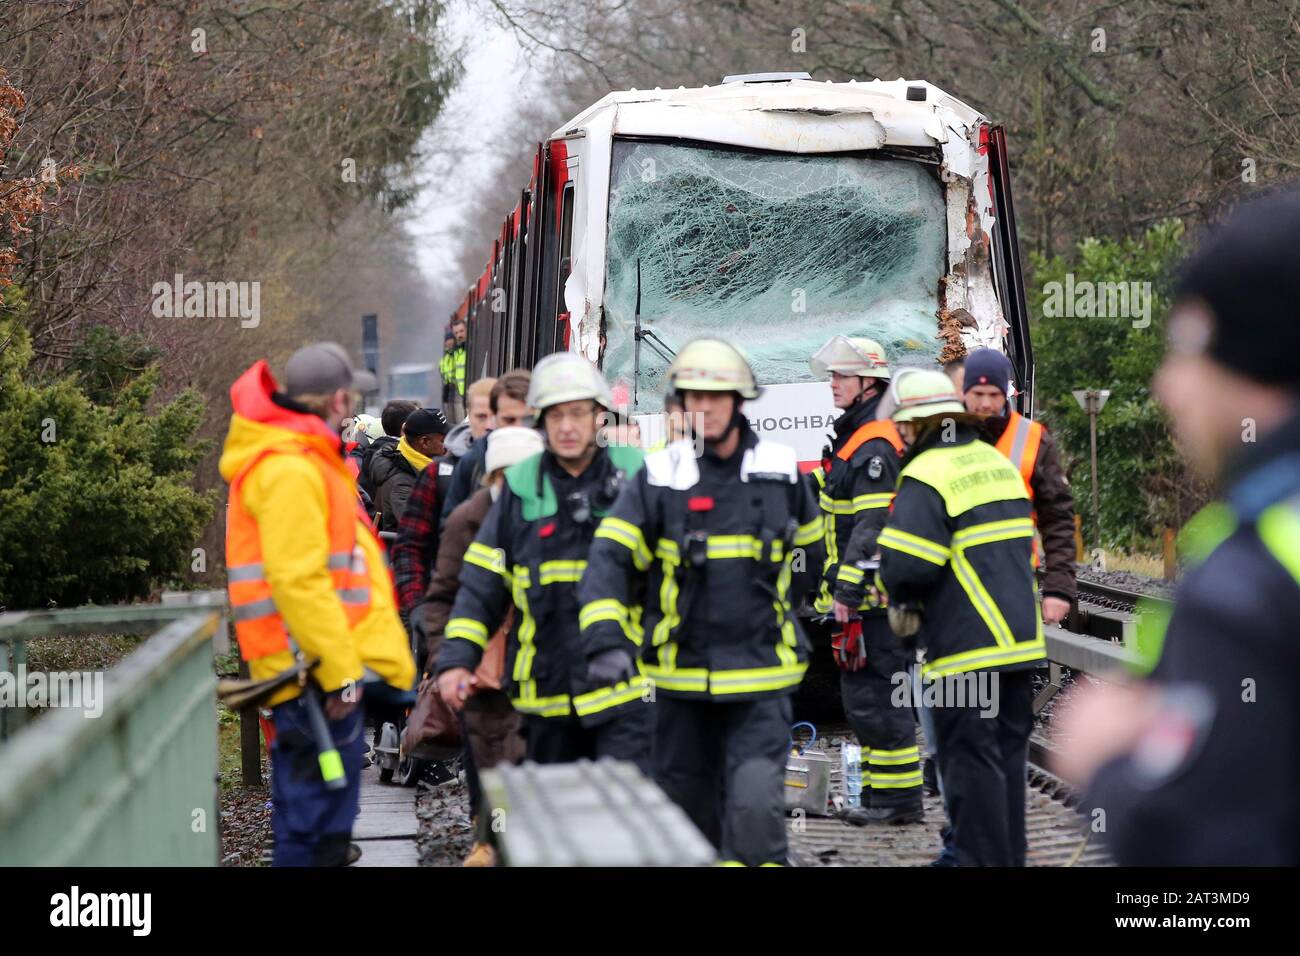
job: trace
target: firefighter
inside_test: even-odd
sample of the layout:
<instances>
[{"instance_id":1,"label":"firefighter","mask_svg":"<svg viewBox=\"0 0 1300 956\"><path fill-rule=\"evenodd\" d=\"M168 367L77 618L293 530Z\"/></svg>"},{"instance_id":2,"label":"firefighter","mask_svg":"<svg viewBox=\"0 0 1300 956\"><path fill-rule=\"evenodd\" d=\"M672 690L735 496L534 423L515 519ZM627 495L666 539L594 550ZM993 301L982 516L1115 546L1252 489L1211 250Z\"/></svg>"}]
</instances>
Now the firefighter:
<instances>
[{"instance_id":1,"label":"firefighter","mask_svg":"<svg viewBox=\"0 0 1300 956\"><path fill-rule=\"evenodd\" d=\"M758 438L741 412L741 403L760 394L745 357L725 341L705 338L691 341L677 355L667 373L668 388L678 396L702 446L698 457L693 439L679 440L647 456L645 467L626 487L597 531L579 591L584 645L594 674L631 672L638 657L655 690L654 779L719 850L724 862L752 865L785 863L783 773L790 737L791 699L807 668L809 647L795 614L822 566L823 522L790 447Z\"/></svg>"},{"instance_id":2,"label":"firefighter","mask_svg":"<svg viewBox=\"0 0 1300 956\"><path fill-rule=\"evenodd\" d=\"M439 373L442 384L441 391L441 407L453 412L451 418L455 418L452 404L455 386L455 360L454 353L456 346L456 339L450 325L444 330L443 351L439 361Z\"/></svg>"},{"instance_id":3,"label":"firefighter","mask_svg":"<svg viewBox=\"0 0 1300 956\"><path fill-rule=\"evenodd\" d=\"M1032 669L1045 657L1042 627L1034 592L1030 504L1023 480L1007 458L978 438L977 417L969 414L944 372L915 369L902 372L893 381L894 419L907 447L889 521L878 539L881 555L877 581L887 594L890 625L901 638L919 640L926 654L922 670L937 736L939 767L958 865L1021 866L1026 861L1025 796L1029 733L1032 728Z\"/></svg>"},{"instance_id":4,"label":"firefighter","mask_svg":"<svg viewBox=\"0 0 1300 956\"><path fill-rule=\"evenodd\" d=\"M563 763L606 756L631 760L648 769L651 719L646 682L630 669L590 668L580 642L577 588L596 527L610 508L623 484L641 468L642 452L629 446L604 446L597 438L603 414L614 406L607 385L596 368L578 354L565 352L546 357L534 368L526 405L536 409L548 448L506 469L505 484L465 555L457 593L436 665L440 694L453 711L459 712L475 684L474 674L488 640L513 600L516 612L507 647L505 675L513 706L523 715L528 758L539 763Z\"/></svg>"},{"instance_id":5,"label":"firefighter","mask_svg":"<svg viewBox=\"0 0 1300 956\"><path fill-rule=\"evenodd\" d=\"M1300 866L1300 810L1294 791L1300 772L1300 516L1300 327L1295 318L1300 285L1295 253L1300 246L1300 189L1249 202L1233 213L1182 268L1167 325L1168 349L1153 388L1194 471L1218 486L1220 498L1197 514L1179 535L1184 569L1166 634L1140 632L1138 645L1154 668L1146 680L1095 687L1058 712L1064 749L1058 771L1087 791L1079 807L1092 823L1104 819L1103 837L1120 864L1144 866Z\"/></svg>"},{"instance_id":6,"label":"firefighter","mask_svg":"<svg viewBox=\"0 0 1300 956\"><path fill-rule=\"evenodd\" d=\"M1033 516L1042 544L1044 574L1041 586L1043 621L1057 625L1066 617L1076 596L1076 550L1074 540L1074 506L1071 490L1050 432L1039 422L1028 419L1011 408L1008 401L1012 377L1010 360L1001 351L983 348L971 352L964 361L963 400L968 411L981 417L983 438L1008 457L1021 474L1034 509Z\"/></svg>"},{"instance_id":7,"label":"firefighter","mask_svg":"<svg viewBox=\"0 0 1300 956\"><path fill-rule=\"evenodd\" d=\"M226 546L229 599L240 650L255 681L289 671L298 655L318 660L311 677L324 696L324 710L347 784L341 789L328 789L311 729L311 704L295 680L268 698L275 732L271 749L272 827L275 837L273 866L342 865L360 856L349 835L358 812L364 738L361 681L368 672L402 692L414 685L415 666L398 613L381 546L359 504L354 476L344 461L338 427L361 392L375 388L373 375L354 368L345 351L335 343L319 343L299 349L287 362L284 392L279 391L265 361L257 361L230 389L234 412L219 467L230 486ZM366 701L377 695L381 683L367 683Z\"/></svg>"},{"instance_id":8,"label":"firefighter","mask_svg":"<svg viewBox=\"0 0 1300 956\"><path fill-rule=\"evenodd\" d=\"M843 411L835 423L833 443L824 450L822 466L813 473L820 486L819 502L825 521L826 562L815 609L822 614L832 611L839 629L832 639L832 652L841 671L841 692L845 712L862 747L862 806L849 809L844 818L855 824L916 822L923 818L920 758L911 708L891 705L895 675L906 673L908 661L902 645L890 630L877 590L866 585L862 562L875 556L877 537L885 524L898 475L903 444L892 421L877 419L878 405L888 386L890 373L883 348L873 340L836 335L813 356L810 365L815 376L829 378L833 401Z\"/></svg>"},{"instance_id":9,"label":"firefighter","mask_svg":"<svg viewBox=\"0 0 1300 956\"><path fill-rule=\"evenodd\" d=\"M466 391L466 377L468 353L467 348L467 323L463 320L459 320L453 323L453 333L455 341L455 347L453 352L454 388L453 398L455 410L460 420L464 420L466 413L465 397Z\"/></svg>"}]
</instances>

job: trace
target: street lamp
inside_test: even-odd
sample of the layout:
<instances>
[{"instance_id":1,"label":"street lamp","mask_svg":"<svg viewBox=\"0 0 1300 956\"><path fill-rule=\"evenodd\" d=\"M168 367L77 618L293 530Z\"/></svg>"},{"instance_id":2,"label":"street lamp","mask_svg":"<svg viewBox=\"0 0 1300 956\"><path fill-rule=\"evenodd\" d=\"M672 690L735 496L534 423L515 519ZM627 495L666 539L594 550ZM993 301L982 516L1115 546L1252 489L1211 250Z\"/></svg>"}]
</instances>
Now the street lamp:
<instances>
[{"instance_id":1,"label":"street lamp","mask_svg":"<svg viewBox=\"0 0 1300 956\"><path fill-rule=\"evenodd\" d=\"M1099 494L1097 456L1097 418L1110 394L1109 390L1076 389L1071 392L1080 406L1089 416L1090 422L1092 500L1092 511L1094 534L1094 546L1100 549Z\"/></svg>"}]
</instances>

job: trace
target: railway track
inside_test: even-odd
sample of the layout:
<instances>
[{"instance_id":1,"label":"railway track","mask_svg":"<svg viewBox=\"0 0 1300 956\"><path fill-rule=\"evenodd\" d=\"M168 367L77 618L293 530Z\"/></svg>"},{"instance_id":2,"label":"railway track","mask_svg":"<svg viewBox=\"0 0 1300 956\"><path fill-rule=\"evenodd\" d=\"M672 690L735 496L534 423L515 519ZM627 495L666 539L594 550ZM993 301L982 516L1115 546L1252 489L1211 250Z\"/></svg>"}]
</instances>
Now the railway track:
<instances>
[{"instance_id":1,"label":"railway track","mask_svg":"<svg viewBox=\"0 0 1300 956\"><path fill-rule=\"evenodd\" d=\"M1158 606L1169 606L1173 603L1170 597L1150 592L1144 592L1115 586L1080 578L1077 582L1080 603L1086 603L1110 610L1133 612L1137 612L1140 605L1147 604Z\"/></svg>"},{"instance_id":2,"label":"railway track","mask_svg":"<svg viewBox=\"0 0 1300 956\"><path fill-rule=\"evenodd\" d=\"M922 823L900 826L853 827L834 817L796 816L790 819L789 853L792 864L803 866L926 866L942 851L941 829L947 820L939 796L924 796L925 819ZM1036 752L1031 741L1031 763L1026 792L1027 863L1031 866L1113 866L1103 846L1088 839L1084 822L1074 809L1078 796L1040 763L1051 746L1039 738ZM852 734L848 726L834 726L817 739L838 768L841 742ZM832 770L831 795L843 795L843 782L837 769Z\"/></svg>"},{"instance_id":3,"label":"railway track","mask_svg":"<svg viewBox=\"0 0 1300 956\"><path fill-rule=\"evenodd\" d=\"M1080 610L1073 622L1078 629L1070 631L1071 647L1061 647L1056 654L1064 659L1050 661L1036 710L1041 720L1030 741L1026 823L1029 846L1027 862L1032 866L1113 866L1104 846L1090 839L1085 820L1077 813L1078 793L1049 770L1054 747L1044 732L1050 710L1039 713L1059 689L1075 674L1114 665L1112 654L1123 649L1124 621L1152 607L1166 610L1173 604L1170 597L1080 578L1078 582ZM929 864L943 848L939 830L947 821L940 798L925 796L926 819L923 823L898 827L852 827L833 817L797 817L791 820L790 856L793 863L804 866L920 866ZM837 722L818 740L838 768L840 744L852 734L848 727ZM838 769L832 770L832 795L844 793Z\"/></svg>"}]
</instances>

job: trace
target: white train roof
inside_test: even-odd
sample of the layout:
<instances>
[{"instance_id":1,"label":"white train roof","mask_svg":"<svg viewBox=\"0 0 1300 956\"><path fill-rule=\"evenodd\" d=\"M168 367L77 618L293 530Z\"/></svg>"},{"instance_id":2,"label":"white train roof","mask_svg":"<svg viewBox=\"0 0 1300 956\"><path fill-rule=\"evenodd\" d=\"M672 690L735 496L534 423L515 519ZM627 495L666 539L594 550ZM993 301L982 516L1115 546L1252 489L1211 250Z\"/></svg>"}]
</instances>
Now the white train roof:
<instances>
[{"instance_id":1,"label":"white train roof","mask_svg":"<svg viewBox=\"0 0 1300 956\"><path fill-rule=\"evenodd\" d=\"M972 127L984 119L976 110L929 83L919 80L820 82L809 79L748 80L740 76L717 86L664 90L612 92L555 131L553 140L585 134L590 125L610 129L613 135L665 137L702 140L744 147L800 153L822 153L896 146L933 147L948 142L950 129L966 140ZM908 90L924 91L924 99L908 100Z\"/></svg>"}]
</instances>

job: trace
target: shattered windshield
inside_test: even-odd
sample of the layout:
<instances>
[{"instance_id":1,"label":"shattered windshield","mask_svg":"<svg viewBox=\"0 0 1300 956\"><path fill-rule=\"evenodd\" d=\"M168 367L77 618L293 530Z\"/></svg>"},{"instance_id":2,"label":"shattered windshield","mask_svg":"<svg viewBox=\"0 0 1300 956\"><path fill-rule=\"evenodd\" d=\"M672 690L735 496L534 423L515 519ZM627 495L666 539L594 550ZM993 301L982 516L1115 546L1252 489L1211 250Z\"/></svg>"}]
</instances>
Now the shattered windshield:
<instances>
[{"instance_id":1,"label":"shattered windshield","mask_svg":"<svg viewBox=\"0 0 1300 956\"><path fill-rule=\"evenodd\" d=\"M864 335L881 341L894 365L914 363L935 354L937 290L945 271L946 219L941 185L923 165L905 160L857 156L772 154L685 145L615 140L608 219L604 369L620 401L632 399L637 261L641 262L641 327L654 337L642 338L636 405L646 411L659 410L662 392L660 381L669 361L651 346L663 342L670 351L703 334L737 343L749 355L761 384L812 382L808 357L833 334Z\"/></svg>"}]
</instances>

